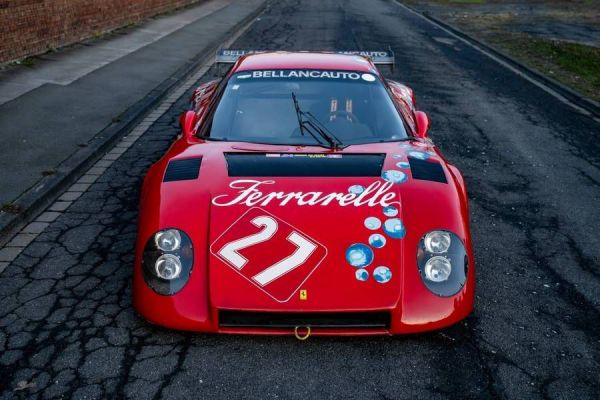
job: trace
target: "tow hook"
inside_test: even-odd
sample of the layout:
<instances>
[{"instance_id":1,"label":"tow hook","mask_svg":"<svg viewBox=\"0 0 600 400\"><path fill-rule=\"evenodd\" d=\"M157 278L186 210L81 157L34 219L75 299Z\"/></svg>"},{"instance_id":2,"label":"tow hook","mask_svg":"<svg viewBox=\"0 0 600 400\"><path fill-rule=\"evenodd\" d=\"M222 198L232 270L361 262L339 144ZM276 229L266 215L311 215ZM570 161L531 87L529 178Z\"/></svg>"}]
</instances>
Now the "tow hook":
<instances>
[{"instance_id":1,"label":"tow hook","mask_svg":"<svg viewBox=\"0 0 600 400\"><path fill-rule=\"evenodd\" d=\"M297 340L303 341L309 338L311 334L311 327L309 326L304 326L306 327L300 326L296 326L294 329L294 334ZM303 336L300 334L300 330L304 328L306 331Z\"/></svg>"}]
</instances>

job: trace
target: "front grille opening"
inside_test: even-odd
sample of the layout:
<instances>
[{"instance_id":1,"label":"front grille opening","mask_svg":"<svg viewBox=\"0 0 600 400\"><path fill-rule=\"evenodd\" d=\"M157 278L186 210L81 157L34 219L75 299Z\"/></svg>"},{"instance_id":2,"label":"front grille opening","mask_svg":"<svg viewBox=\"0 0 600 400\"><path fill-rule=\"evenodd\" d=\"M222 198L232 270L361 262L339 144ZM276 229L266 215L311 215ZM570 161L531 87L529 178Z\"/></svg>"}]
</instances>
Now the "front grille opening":
<instances>
[{"instance_id":1,"label":"front grille opening","mask_svg":"<svg viewBox=\"0 0 600 400\"><path fill-rule=\"evenodd\" d=\"M386 154L326 154L320 153L310 154L288 153L281 154L273 153L225 153L229 177L380 177Z\"/></svg>"},{"instance_id":2,"label":"front grille opening","mask_svg":"<svg viewBox=\"0 0 600 400\"><path fill-rule=\"evenodd\" d=\"M219 323L220 327L238 328L293 328L299 326L308 326L322 328L331 328L386 329L390 327L390 313L386 312L355 312L333 313L306 313L254 312L221 310L219 313Z\"/></svg>"}]
</instances>

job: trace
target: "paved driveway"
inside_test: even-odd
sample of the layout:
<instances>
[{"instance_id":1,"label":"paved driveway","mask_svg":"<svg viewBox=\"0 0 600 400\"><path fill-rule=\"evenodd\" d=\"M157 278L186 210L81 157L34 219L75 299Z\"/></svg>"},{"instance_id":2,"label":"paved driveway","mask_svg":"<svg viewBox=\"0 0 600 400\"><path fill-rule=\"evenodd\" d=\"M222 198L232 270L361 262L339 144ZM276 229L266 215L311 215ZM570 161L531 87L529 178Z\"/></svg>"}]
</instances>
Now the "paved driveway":
<instances>
[{"instance_id":1,"label":"paved driveway","mask_svg":"<svg viewBox=\"0 0 600 400\"><path fill-rule=\"evenodd\" d=\"M167 148L178 132L177 117L187 104L187 93L111 166L0 275L0 399L34 397L112 398L121 396L143 398L358 398L362 399L467 398L597 398L600 388L600 240L597 227L600 216L600 147L596 138L600 125L391 1L278 0L232 47L279 49L378 49L391 45L397 56L397 68L391 76L414 86L420 107L429 113L432 123L431 135L449 159L463 170L470 192L473 235L477 264L478 295L475 313L462 323L437 333L391 338L313 338L303 343L287 337L222 336L180 333L153 327L136 316L131 306L131 278L139 189L144 172ZM32 386L13 392L21 380Z\"/></svg>"}]
</instances>

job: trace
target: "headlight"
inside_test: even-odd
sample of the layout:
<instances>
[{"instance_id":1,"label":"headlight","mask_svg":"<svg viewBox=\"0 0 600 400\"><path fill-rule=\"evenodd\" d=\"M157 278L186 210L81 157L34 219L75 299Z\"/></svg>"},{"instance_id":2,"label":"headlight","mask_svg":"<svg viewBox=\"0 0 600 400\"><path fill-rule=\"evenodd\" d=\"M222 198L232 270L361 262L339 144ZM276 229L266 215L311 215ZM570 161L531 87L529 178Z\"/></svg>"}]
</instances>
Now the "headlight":
<instances>
[{"instance_id":1,"label":"headlight","mask_svg":"<svg viewBox=\"0 0 600 400\"><path fill-rule=\"evenodd\" d=\"M184 231L172 228L156 232L146 243L142 260L142 268L144 279L147 285L160 295L173 295L182 289L189 279L193 264L193 252L192 243L188 235Z\"/></svg>"},{"instance_id":2,"label":"headlight","mask_svg":"<svg viewBox=\"0 0 600 400\"><path fill-rule=\"evenodd\" d=\"M156 275L161 278L167 280L172 280L177 278L180 276L182 267L181 263L178 257L171 254L165 254L160 256L155 263Z\"/></svg>"},{"instance_id":3,"label":"headlight","mask_svg":"<svg viewBox=\"0 0 600 400\"><path fill-rule=\"evenodd\" d=\"M451 265L449 260L440 256L436 256L429 259L425 264L424 270L426 279L427 279L433 282L442 282L448 280L451 273Z\"/></svg>"},{"instance_id":4,"label":"headlight","mask_svg":"<svg viewBox=\"0 0 600 400\"><path fill-rule=\"evenodd\" d=\"M424 238L424 246L427 251L435 254L439 254L447 252L451 244L451 240L450 233L445 231L433 231L426 234Z\"/></svg>"},{"instance_id":5,"label":"headlight","mask_svg":"<svg viewBox=\"0 0 600 400\"><path fill-rule=\"evenodd\" d=\"M456 235L448 231L437 230L426 233L420 241L417 253L417 263L422 280L428 289L439 296L451 296L459 292L463 287L467 277L468 259L465 248L461 240Z\"/></svg>"},{"instance_id":6,"label":"headlight","mask_svg":"<svg viewBox=\"0 0 600 400\"><path fill-rule=\"evenodd\" d=\"M170 229L163 231L157 232L154 237L155 237L155 242L158 249L164 251L173 251L178 250L181 244L181 236L178 230L174 229Z\"/></svg>"}]
</instances>

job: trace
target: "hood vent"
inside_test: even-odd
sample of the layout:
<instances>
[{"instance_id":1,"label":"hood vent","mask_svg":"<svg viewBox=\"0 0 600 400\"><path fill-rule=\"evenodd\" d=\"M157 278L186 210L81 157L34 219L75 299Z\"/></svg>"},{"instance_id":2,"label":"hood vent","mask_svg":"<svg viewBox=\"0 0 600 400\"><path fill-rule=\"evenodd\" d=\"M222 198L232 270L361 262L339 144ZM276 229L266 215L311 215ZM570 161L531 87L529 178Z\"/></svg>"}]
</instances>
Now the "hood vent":
<instances>
[{"instance_id":1,"label":"hood vent","mask_svg":"<svg viewBox=\"0 0 600 400\"><path fill-rule=\"evenodd\" d=\"M447 183L446 177L443 169L439 162L433 161L423 160L411 157L407 157L410 165L412 177L414 179L421 180L425 180L443 183Z\"/></svg>"},{"instance_id":2,"label":"hood vent","mask_svg":"<svg viewBox=\"0 0 600 400\"><path fill-rule=\"evenodd\" d=\"M199 170L202 158L190 158L192 159L171 160L168 165L162 182L178 181L187 180L193 180L198 178L199 174Z\"/></svg>"},{"instance_id":3,"label":"hood vent","mask_svg":"<svg viewBox=\"0 0 600 400\"><path fill-rule=\"evenodd\" d=\"M224 153L227 163L229 177L364 177L379 177L384 163L385 154L335 154L313 153L309 154L291 153Z\"/></svg>"}]
</instances>

